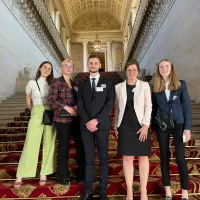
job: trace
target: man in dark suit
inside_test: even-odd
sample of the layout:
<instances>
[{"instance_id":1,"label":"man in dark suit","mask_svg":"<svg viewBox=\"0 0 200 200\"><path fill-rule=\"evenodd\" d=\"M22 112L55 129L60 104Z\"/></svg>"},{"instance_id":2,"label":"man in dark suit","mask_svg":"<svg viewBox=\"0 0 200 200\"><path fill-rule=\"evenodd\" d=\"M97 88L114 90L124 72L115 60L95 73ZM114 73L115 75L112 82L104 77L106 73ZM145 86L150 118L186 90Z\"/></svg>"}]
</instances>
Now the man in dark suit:
<instances>
[{"instance_id":1,"label":"man in dark suit","mask_svg":"<svg viewBox=\"0 0 200 200\"><path fill-rule=\"evenodd\" d=\"M100 180L99 187L100 191L99 195L101 200L107 200L108 198L106 194L108 183L108 145L110 126L110 114L114 104L114 88L113 83L111 79L106 78L99 74L99 69L101 66L100 60L97 56L91 55L88 59L88 68L90 73L90 77L80 83L78 90L78 111L80 115L81 119L81 135L85 151L86 166L85 173L84 194L82 198L84 200L88 200L92 198L92 188L95 176L95 168L94 164L95 160L95 139L99 158Z\"/></svg>"}]
</instances>

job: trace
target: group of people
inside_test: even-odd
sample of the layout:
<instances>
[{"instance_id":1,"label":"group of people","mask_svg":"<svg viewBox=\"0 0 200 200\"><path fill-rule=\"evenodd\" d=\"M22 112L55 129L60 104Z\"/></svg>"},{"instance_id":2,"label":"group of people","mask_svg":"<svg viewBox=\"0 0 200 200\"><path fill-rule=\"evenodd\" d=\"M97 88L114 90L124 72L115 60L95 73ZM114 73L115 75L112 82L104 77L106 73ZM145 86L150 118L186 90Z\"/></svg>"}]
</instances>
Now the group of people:
<instances>
[{"instance_id":1,"label":"group of people","mask_svg":"<svg viewBox=\"0 0 200 200\"><path fill-rule=\"evenodd\" d=\"M170 185L170 167L169 140L171 131L174 140L176 160L178 166L182 191L182 200L188 200L189 178L187 164L185 158L185 145L183 139L183 134L188 142L191 137L191 113L190 102L185 81L181 81L177 78L173 64L167 59L162 60L158 63L152 92L148 83L137 79L140 71L139 64L134 60L128 61L124 69L127 77L125 81L114 86L113 81L99 74L99 70L101 66L100 58L92 54L88 59L89 78L80 82L78 89L71 80L71 76L74 70L74 65L73 61L68 59L63 61L61 65L62 71L62 76L58 78L53 79L53 68L51 63L47 61L43 62L39 67L36 75L36 79L28 82L26 89L26 99L27 105L31 112L25 144L19 163L17 171L17 178L14 184L14 188L19 188L22 184L22 178L29 177L35 177L37 168L38 156L42 137L43 137L42 160L41 164L39 185L43 186L47 184L47 175L57 172L57 179L64 185L70 185L70 179L68 161L69 153L70 137L72 134L76 149L76 161L77 165L76 174L76 181L80 182L84 181L84 193L81 198L84 200L90 200L92 197L92 188L95 177L95 145L98 153L100 174L99 183L99 195L101 200L107 200L108 198L106 194L108 185L108 152L109 134L111 126L110 121L110 114L114 106L115 113L114 126L116 135L118 138L118 153L123 155L123 167L127 190L126 200L133 200L133 194L132 188L134 173L134 157L138 156L141 188L141 200L147 200L147 185L149 173L149 156L151 155L150 124L152 117L152 129L156 131L161 157L161 161L162 181L166 191L166 200L172 200L172 195ZM158 110L162 110L171 114L174 126L171 130L163 130L160 126L157 119ZM54 126L44 125L42 121L44 109L50 109L54 111ZM56 146L56 138L58 139L57 156L55 152Z\"/></svg>"}]
</instances>

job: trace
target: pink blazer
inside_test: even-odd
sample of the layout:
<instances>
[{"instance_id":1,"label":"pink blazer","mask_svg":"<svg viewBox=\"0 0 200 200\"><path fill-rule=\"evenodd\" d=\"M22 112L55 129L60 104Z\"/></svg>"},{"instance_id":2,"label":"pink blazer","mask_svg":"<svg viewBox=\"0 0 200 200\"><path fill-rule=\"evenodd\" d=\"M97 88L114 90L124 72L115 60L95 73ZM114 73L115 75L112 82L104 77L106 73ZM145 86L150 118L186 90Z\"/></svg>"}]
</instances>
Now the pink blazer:
<instances>
[{"instance_id":1,"label":"pink blazer","mask_svg":"<svg viewBox=\"0 0 200 200\"><path fill-rule=\"evenodd\" d=\"M142 127L143 123L144 124L148 126L150 125L151 114L152 110L151 93L149 85L147 82L144 82L137 79L136 84L134 95L134 107L138 120ZM114 126L115 128L119 127L122 121L126 105L127 100L126 81L126 79L124 82L120 83L115 86L115 94L116 92L115 101L115 113Z\"/></svg>"}]
</instances>

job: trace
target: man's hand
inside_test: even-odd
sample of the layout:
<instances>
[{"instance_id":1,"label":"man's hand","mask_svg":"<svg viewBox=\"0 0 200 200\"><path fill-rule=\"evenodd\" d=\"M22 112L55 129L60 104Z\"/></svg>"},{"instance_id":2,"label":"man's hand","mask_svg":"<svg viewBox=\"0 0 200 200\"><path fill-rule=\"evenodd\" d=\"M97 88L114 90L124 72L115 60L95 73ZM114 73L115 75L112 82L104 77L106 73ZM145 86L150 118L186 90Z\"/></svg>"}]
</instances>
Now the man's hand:
<instances>
[{"instance_id":1,"label":"man's hand","mask_svg":"<svg viewBox=\"0 0 200 200\"><path fill-rule=\"evenodd\" d=\"M96 127L98 124L98 120L96 119L92 119L94 120L90 120L90 121L86 123L86 126L89 131L93 132L99 129Z\"/></svg>"},{"instance_id":2,"label":"man's hand","mask_svg":"<svg viewBox=\"0 0 200 200\"><path fill-rule=\"evenodd\" d=\"M139 139L142 143L143 142L147 139L148 130L148 126L147 125L143 125L139 130L137 133L138 134L140 134Z\"/></svg>"}]
</instances>

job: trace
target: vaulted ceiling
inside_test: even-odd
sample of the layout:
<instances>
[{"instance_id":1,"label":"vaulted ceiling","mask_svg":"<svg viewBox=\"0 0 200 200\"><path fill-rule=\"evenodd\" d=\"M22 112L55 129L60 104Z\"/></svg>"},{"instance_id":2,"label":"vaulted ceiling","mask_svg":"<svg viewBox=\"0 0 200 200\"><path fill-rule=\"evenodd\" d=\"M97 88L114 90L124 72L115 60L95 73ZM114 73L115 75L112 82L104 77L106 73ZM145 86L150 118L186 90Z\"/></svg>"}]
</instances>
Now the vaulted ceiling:
<instances>
[{"instance_id":1,"label":"vaulted ceiling","mask_svg":"<svg viewBox=\"0 0 200 200\"><path fill-rule=\"evenodd\" d=\"M128 5L133 0L61 0L63 1L67 16L72 28L75 32L78 31L90 31L97 30L101 31L106 30L104 31L111 30L119 30L122 26L125 16L126 12L125 12Z\"/></svg>"}]
</instances>

